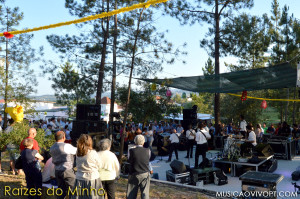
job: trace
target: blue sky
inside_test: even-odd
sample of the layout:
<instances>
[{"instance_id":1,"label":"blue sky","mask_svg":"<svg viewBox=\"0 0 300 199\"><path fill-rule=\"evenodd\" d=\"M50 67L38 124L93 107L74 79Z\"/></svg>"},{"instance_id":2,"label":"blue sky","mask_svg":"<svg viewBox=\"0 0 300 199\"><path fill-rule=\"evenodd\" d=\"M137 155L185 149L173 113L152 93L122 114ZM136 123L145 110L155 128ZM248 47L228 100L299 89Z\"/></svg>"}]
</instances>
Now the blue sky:
<instances>
[{"instance_id":1,"label":"blue sky","mask_svg":"<svg viewBox=\"0 0 300 199\"><path fill-rule=\"evenodd\" d=\"M200 48L200 40L204 38L205 34L208 30L208 26L204 23L202 25L186 26L181 26L177 20L169 17L160 17L157 21L158 30L164 30L168 29L169 31L166 35L168 40L172 42L175 46L179 46L186 42L188 55L182 58L187 62L184 66L180 61L172 65L164 65L164 69L163 72L158 74L158 78L171 77L187 76L202 75L202 68L207 60L208 56L205 50ZM14 7L18 6L23 13L24 11L24 19L20 25L20 29L25 27L29 28L76 19L70 15L64 5L65 0L6 0L6 6L10 7ZM46 39L46 36L52 34L64 35L68 33L72 34L77 31L74 25L62 27L35 32L34 33L34 38L32 41L32 46L36 48L43 45L45 49L45 58L55 60L58 62L57 55L53 52ZM265 13L270 14L272 0L254 0L254 8L245 11L254 15L261 15ZM36 95L50 94L54 94L54 91L51 87L52 82L45 79L45 77L38 77L39 84L37 87L37 91ZM300 0L278 0L281 8L286 4L290 7L290 13L293 13L296 18L300 19L300 15L299 11L300 5ZM236 60L230 56L226 58L221 58L221 72L227 72L223 62L233 62ZM38 76L41 70L38 65L34 65L35 73ZM117 80L122 84L129 82L126 78L122 77Z\"/></svg>"}]
</instances>

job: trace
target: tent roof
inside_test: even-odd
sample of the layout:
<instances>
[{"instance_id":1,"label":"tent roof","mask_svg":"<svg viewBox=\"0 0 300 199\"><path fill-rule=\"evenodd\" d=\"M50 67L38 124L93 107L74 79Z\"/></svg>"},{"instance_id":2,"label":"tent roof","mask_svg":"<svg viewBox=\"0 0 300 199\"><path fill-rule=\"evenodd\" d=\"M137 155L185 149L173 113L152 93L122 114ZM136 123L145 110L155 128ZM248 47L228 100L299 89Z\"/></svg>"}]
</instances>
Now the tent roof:
<instances>
[{"instance_id":1,"label":"tent roof","mask_svg":"<svg viewBox=\"0 0 300 199\"><path fill-rule=\"evenodd\" d=\"M262 68L239 71L227 73L223 73L218 75L196 76L185 77L181 77L169 79L140 79L145 81L159 84L163 84L167 86L189 91L198 92L221 93L239 92L245 90L250 91L255 90L268 89L289 88L296 87L297 74L297 70L288 63L284 63L278 65L267 67Z\"/></svg>"}]
</instances>

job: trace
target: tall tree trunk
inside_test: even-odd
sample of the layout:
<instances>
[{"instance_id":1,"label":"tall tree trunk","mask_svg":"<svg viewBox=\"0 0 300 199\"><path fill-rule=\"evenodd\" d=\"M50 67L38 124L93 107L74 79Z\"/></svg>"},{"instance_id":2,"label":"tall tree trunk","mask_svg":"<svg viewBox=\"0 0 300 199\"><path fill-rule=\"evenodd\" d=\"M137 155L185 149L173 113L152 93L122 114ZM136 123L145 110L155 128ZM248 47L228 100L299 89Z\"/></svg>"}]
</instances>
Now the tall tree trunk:
<instances>
[{"instance_id":1,"label":"tall tree trunk","mask_svg":"<svg viewBox=\"0 0 300 199\"><path fill-rule=\"evenodd\" d=\"M104 33L103 45L101 55L101 60L99 70L99 74L97 86L96 100L96 104L99 105L101 104L101 98L103 86L104 74L105 64L106 56L107 42L109 35L109 17L105 18L107 19L103 19L106 21L106 30L102 24L102 29ZM109 12L109 0L107 0L107 12ZM100 108L100 114L101 112L101 106Z\"/></svg>"},{"instance_id":2,"label":"tall tree trunk","mask_svg":"<svg viewBox=\"0 0 300 199\"><path fill-rule=\"evenodd\" d=\"M219 21L220 19L219 14L219 10L218 6L219 6L218 0L215 0L215 75L218 76L220 72L220 68L219 57L220 56L219 49L219 43L220 37L219 28ZM215 124L216 132L218 132L218 124L220 121L220 93L215 93L215 103L214 107L215 119Z\"/></svg>"},{"instance_id":3,"label":"tall tree trunk","mask_svg":"<svg viewBox=\"0 0 300 199\"><path fill-rule=\"evenodd\" d=\"M295 101L293 102L293 110L292 119L294 125L295 123L295 116L296 106L296 102ZM297 88L296 86L294 89L294 100L297 99L296 98L296 94Z\"/></svg>"},{"instance_id":4,"label":"tall tree trunk","mask_svg":"<svg viewBox=\"0 0 300 199\"><path fill-rule=\"evenodd\" d=\"M8 121L7 115L8 115L5 110L7 108L8 100L8 82L9 76L8 71L9 67L8 54L9 56L8 45L8 39L6 39L6 59L5 76L5 87L4 102L5 100L4 105L4 120L3 129L6 129L7 125L7 121ZM8 31L8 26L7 28L7 33ZM8 16L8 13L7 14Z\"/></svg>"},{"instance_id":5,"label":"tall tree trunk","mask_svg":"<svg viewBox=\"0 0 300 199\"><path fill-rule=\"evenodd\" d=\"M7 120L8 122L7 114L5 110L7 108L8 100L8 87L9 73L8 75L9 71L9 61L8 57L9 53L8 46L8 38L6 38L6 54L5 61L6 59L5 76L5 87L4 102L5 100L4 105L4 120L3 129L5 130L7 126ZM5 31L9 32L8 25L8 17L9 13L7 8L7 12L6 21L7 19L6 27L7 25L6 29L8 29Z\"/></svg>"},{"instance_id":6,"label":"tall tree trunk","mask_svg":"<svg viewBox=\"0 0 300 199\"><path fill-rule=\"evenodd\" d=\"M114 23L113 48L113 70L112 68L113 74L112 80L111 93L111 105L110 109L109 126L109 138L112 139L113 127L113 115L112 115L114 111L115 96L116 82L116 57L117 39L117 15L114 15ZM117 4L118 0L115 0L115 10L117 10Z\"/></svg>"},{"instance_id":7,"label":"tall tree trunk","mask_svg":"<svg viewBox=\"0 0 300 199\"><path fill-rule=\"evenodd\" d=\"M283 105L284 107L283 102L281 102L280 116L280 121L282 124L283 120Z\"/></svg>"},{"instance_id":8,"label":"tall tree trunk","mask_svg":"<svg viewBox=\"0 0 300 199\"><path fill-rule=\"evenodd\" d=\"M123 123L123 132L121 138L120 150L119 157L120 165L122 162L123 151L124 145L124 137L126 130L126 125L128 113L128 108L130 100L130 94L132 77L134 66L135 57L136 51L137 42L140 31L139 28L140 28L140 24L143 12L145 8L144 7L140 13L137 25L137 29L134 42L132 54L131 64L129 80L128 86L127 99L125 106L124 120Z\"/></svg>"},{"instance_id":9,"label":"tall tree trunk","mask_svg":"<svg viewBox=\"0 0 300 199\"><path fill-rule=\"evenodd\" d=\"M289 120L288 119L288 111L289 101L287 101L285 109L285 121ZM287 99L289 99L289 88L287 88Z\"/></svg>"}]
</instances>

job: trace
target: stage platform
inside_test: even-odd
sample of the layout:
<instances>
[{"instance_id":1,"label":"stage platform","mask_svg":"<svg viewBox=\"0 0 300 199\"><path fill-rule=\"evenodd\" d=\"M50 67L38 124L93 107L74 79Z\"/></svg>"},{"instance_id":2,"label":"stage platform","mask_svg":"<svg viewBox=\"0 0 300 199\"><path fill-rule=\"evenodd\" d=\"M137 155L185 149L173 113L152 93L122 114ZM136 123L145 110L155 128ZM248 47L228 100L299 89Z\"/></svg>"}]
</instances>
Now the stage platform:
<instances>
[{"instance_id":1,"label":"stage platform","mask_svg":"<svg viewBox=\"0 0 300 199\"><path fill-rule=\"evenodd\" d=\"M300 166L300 156L296 156L291 160L278 160L278 168L274 173L283 175L284 179L277 185L277 191L287 191L294 192L294 186L290 183L294 182L291 178L291 173L296 170L297 167ZM205 184L201 188L212 191L236 191L241 192L241 182L238 177L233 177L229 174L227 174L228 178L228 184L219 186L212 184ZM165 163L168 158L167 156L162 157L158 156L152 163L152 168L153 166L154 173L158 173L159 177L159 180L163 180L166 181L166 171L171 169L170 167L170 163ZM186 156L186 151L178 151L179 155L179 161L183 162L187 165L194 166L194 158L191 158L189 162L187 158L183 158ZM210 151L207 154L208 159L219 151ZM172 160L176 159L175 158L175 154L173 154ZM199 164L202 160L200 155L199 160ZM300 185L300 181L298 181L297 185ZM299 193L297 198L300 198Z\"/></svg>"}]
</instances>

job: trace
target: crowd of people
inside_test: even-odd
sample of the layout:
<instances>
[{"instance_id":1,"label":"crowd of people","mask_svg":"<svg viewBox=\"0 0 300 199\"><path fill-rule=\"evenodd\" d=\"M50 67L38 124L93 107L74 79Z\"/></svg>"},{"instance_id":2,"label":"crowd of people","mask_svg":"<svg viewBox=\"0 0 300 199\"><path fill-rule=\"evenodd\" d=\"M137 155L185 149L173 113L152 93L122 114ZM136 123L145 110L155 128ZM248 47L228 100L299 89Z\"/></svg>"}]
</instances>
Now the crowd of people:
<instances>
[{"instance_id":1,"label":"crowd of people","mask_svg":"<svg viewBox=\"0 0 300 199\"><path fill-rule=\"evenodd\" d=\"M28 197L31 198L41 198L42 183L49 183L61 190L61 193L57 194L57 198L105 198L106 194L108 199L114 199L116 190L115 183L120 174L120 164L115 154L110 151L112 141L106 138L101 140L95 147L100 151L93 150L93 139L87 134L82 134L77 141L76 147L67 142L67 134L68 128L58 128L57 120L52 118L49 123L43 122L39 123L33 122L29 125L37 127L31 127L28 131L28 137L24 138L20 144L19 149L20 151L19 156L14 162L21 160L22 169L17 169L25 173L25 179L27 184L27 188L36 190L36 194ZM135 147L130 150L128 156L128 161L131 165L129 173L127 192L127 198L133 199L137 197L137 193L140 188L142 198L149 199L150 177L150 173L153 172L149 161L151 154L150 149L144 148L145 138L142 134L134 137ZM41 150L38 143L35 139L37 132L36 128L42 128L47 125L46 132L50 124L54 129L50 131L55 135L55 142L49 150L51 157L45 161L43 156L40 152ZM13 122L11 121L7 128L13 129ZM42 159L46 162L42 170L41 163ZM13 171L18 170L12 166Z\"/></svg>"},{"instance_id":2,"label":"crowd of people","mask_svg":"<svg viewBox=\"0 0 300 199\"><path fill-rule=\"evenodd\" d=\"M115 154L110 151L111 145L111 140L107 139L103 139L96 144L98 152L93 147L93 140L88 134L82 134L77 141L76 147L68 143L73 123L62 118L52 118L47 121L34 121L29 123L31 127L28 131L28 137L24 138L20 144L19 148L20 152L19 155L22 162L22 170L24 171L28 188L42 189L42 183L50 183L57 186L62 190L62 194L57 198L65 198L68 194L70 198L81 198L85 196L78 188L98 191L87 193L93 198L104 198L105 193L109 199L115 197L115 183L120 173L120 167L119 162ZM136 145L130 148L127 155L130 166L126 197L135 199L140 188L142 198L149 198L150 176L153 172L150 161L154 145L168 151L168 163L172 160L173 153L175 153L175 157L178 161L178 152L179 146L183 140L187 154L185 158L193 158L194 153L194 167L199 168L206 167L203 162L206 158L206 153L211 146L211 140L215 136L225 137L234 134L244 136L244 144L241 145L241 153L242 157L246 148L254 147L262 140L263 134L289 137L292 139L300 140L300 128L295 124L291 127L285 122L279 123L276 128L271 123L268 128L265 123L261 126L259 123L254 127L250 124L246 122L244 116L240 116L239 128L230 123L227 125L219 124L216 129L212 123L200 122L196 126L190 125L185 129L181 125L174 122L172 124L164 123L151 123L147 125L128 123L123 134L123 128L115 127L114 132L115 139L120 139L120 136L124 135L125 147L132 143ZM44 159L43 155L35 138L37 134L36 128L44 129L46 135L55 134L55 143L49 150L51 157L46 158L44 167L42 168L40 162ZM11 161L10 165L13 173L17 173L13 163L17 159L11 151L17 146L7 146ZM10 120L8 127L3 131L9 133L13 128L13 121ZM159 146L159 140L166 141L166 145ZM3 124L2 119L0 116L0 128ZM202 156L202 161L199 165L199 156Z\"/></svg>"}]
</instances>

